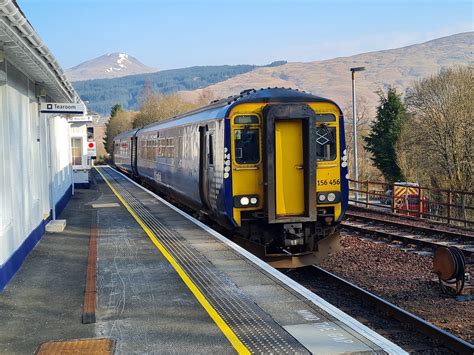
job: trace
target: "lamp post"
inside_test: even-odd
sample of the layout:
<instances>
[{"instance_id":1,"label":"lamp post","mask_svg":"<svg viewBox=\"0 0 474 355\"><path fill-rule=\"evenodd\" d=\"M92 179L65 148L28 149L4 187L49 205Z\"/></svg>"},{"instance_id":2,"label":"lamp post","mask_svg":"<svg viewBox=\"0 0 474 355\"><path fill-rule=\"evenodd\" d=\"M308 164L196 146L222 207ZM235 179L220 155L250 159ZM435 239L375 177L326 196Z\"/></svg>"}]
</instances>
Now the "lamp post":
<instances>
[{"instance_id":1,"label":"lamp post","mask_svg":"<svg viewBox=\"0 0 474 355\"><path fill-rule=\"evenodd\" d=\"M353 139L354 145L353 149L354 153L354 169L355 191L355 195L356 205L359 198L359 194L358 190L359 190L358 178L357 145L357 123L356 102L355 79L355 72L364 71L366 67L354 67L350 69L352 76L352 97L353 119Z\"/></svg>"}]
</instances>

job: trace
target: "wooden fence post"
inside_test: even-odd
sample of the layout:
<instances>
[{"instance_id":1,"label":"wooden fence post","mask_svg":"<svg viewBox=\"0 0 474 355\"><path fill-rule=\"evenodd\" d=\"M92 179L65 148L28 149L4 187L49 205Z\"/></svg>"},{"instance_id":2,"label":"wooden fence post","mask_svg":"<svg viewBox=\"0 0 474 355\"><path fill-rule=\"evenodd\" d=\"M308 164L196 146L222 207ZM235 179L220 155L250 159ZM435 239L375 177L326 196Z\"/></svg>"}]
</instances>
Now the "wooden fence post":
<instances>
[{"instance_id":1,"label":"wooden fence post","mask_svg":"<svg viewBox=\"0 0 474 355\"><path fill-rule=\"evenodd\" d=\"M366 180L366 208L369 208L369 182L370 181Z\"/></svg>"},{"instance_id":2,"label":"wooden fence post","mask_svg":"<svg viewBox=\"0 0 474 355\"><path fill-rule=\"evenodd\" d=\"M392 195L391 200L392 214L395 213L395 183L392 183Z\"/></svg>"}]
</instances>

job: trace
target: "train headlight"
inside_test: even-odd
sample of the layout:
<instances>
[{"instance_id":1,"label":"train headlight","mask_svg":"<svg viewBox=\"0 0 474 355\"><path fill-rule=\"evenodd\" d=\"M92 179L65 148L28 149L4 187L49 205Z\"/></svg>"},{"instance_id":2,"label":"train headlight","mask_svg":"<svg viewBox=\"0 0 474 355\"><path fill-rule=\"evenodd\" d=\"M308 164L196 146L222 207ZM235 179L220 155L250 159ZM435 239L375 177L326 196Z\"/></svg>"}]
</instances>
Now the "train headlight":
<instances>
[{"instance_id":1,"label":"train headlight","mask_svg":"<svg viewBox=\"0 0 474 355\"><path fill-rule=\"evenodd\" d=\"M259 205L259 196L254 194L252 195L241 195L235 196L233 197L233 201L234 207L241 208L251 207L255 207Z\"/></svg>"},{"instance_id":2,"label":"train headlight","mask_svg":"<svg viewBox=\"0 0 474 355\"><path fill-rule=\"evenodd\" d=\"M339 203L340 201L340 192L336 191L332 192L319 192L317 195L317 200L319 204L332 204Z\"/></svg>"},{"instance_id":3,"label":"train headlight","mask_svg":"<svg viewBox=\"0 0 474 355\"><path fill-rule=\"evenodd\" d=\"M242 197L240 200L240 204L243 206L245 206L249 205L250 201L248 197Z\"/></svg>"}]
</instances>

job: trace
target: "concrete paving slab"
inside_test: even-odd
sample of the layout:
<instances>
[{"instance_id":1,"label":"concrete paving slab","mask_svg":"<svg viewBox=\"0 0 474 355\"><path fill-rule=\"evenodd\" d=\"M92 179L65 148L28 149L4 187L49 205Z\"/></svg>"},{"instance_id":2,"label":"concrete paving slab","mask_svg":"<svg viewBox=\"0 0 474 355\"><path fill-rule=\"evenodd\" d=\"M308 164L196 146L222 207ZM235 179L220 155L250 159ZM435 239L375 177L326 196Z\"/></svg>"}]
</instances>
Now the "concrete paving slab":
<instances>
[{"instance_id":1,"label":"concrete paving slab","mask_svg":"<svg viewBox=\"0 0 474 355\"><path fill-rule=\"evenodd\" d=\"M324 321L330 321L330 318L321 312L317 312L307 301L297 300L296 301L286 302L284 304L280 303L269 303L264 306L266 310L281 326L293 325L306 324Z\"/></svg>"},{"instance_id":2,"label":"concrete paving slab","mask_svg":"<svg viewBox=\"0 0 474 355\"><path fill-rule=\"evenodd\" d=\"M306 347L312 354L335 354L346 353L369 354L373 354L373 350L358 339L346 333L342 333L329 322L325 322L321 323L314 323L294 325L284 326L284 328Z\"/></svg>"}]
</instances>

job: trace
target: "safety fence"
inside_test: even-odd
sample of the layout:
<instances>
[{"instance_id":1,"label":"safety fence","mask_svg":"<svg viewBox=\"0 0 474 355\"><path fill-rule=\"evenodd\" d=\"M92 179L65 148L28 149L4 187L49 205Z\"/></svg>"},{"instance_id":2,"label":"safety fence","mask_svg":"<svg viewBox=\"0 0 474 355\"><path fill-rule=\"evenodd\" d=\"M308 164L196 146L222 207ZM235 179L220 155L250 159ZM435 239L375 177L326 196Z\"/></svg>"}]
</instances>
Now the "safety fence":
<instances>
[{"instance_id":1,"label":"safety fence","mask_svg":"<svg viewBox=\"0 0 474 355\"><path fill-rule=\"evenodd\" d=\"M381 182L367 181L358 181L349 179L349 202L360 207L370 208L400 215L410 216L414 218L423 219L441 222L472 229L474 226L474 192L448 190L424 187L414 183L399 183L389 184Z\"/></svg>"}]
</instances>

